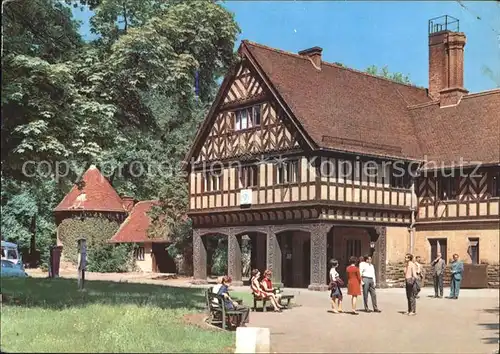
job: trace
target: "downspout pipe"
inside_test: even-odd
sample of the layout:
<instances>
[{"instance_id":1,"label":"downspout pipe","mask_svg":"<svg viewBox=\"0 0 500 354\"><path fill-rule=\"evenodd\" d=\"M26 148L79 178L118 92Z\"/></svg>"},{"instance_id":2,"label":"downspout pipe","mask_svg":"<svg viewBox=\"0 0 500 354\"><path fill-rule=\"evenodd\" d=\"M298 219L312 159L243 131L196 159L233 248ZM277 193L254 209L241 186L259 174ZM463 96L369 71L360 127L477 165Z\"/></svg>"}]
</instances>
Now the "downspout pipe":
<instances>
[{"instance_id":1,"label":"downspout pipe","mask_svg":"<svg viewBox=\"0 0 500 354\"><path fill-rule=\"evenodd\" d=\"M417 180L420 175L421 166L420 164L415 173L415 174L411 176L411 184L410 188L411 194L411 203L410 207L411 217L411 223L409 228L410 238L410 242L409 253L414 255L415 243L415 232L416 216L418 201L418 197L416 196L415 189L416 191L415 185Z\"/></svg>"}]
</instances>

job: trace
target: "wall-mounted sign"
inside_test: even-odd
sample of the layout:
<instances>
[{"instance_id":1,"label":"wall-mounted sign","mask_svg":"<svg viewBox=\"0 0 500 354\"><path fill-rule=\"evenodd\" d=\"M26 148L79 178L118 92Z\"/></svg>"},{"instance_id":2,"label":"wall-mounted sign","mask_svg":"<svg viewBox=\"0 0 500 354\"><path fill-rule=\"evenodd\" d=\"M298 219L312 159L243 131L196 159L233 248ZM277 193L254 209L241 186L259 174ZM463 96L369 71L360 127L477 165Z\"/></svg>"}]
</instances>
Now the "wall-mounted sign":
<instances>
[{"instance_id":1,"label":"wall-mounted sign","mask_svg":"<svg viewBox=\"0 0 500 354\"><path fill-rule=\"evenodd\" d=\"M252 189L242 189L240 192L240 205L251 205L252 203Z\"/></svg>"}]
</instances>

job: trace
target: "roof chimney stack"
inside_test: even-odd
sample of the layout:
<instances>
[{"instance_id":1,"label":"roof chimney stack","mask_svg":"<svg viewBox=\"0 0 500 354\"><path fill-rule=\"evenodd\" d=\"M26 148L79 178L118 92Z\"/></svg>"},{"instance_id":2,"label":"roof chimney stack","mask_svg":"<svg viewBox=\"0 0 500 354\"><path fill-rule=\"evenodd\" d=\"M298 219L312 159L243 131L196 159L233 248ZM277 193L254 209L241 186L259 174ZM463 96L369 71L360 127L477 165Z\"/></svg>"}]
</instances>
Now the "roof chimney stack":
<instances>
[{"instance_id":1,"label":"roof chimney stack","mask_svg":"<svg viewBox=\"0 0 500 354\"><path fill-rule=\"evenodd\" d=\"M459 31L459 20L450 16L447 15L429 20L429 95L432 99L440 101L440 106L450 106L458 104L463 95L469 92L463 86L464 61L464 49L466 42L466 38L465 34Z\"/></svg>"},{"instance_id":2,"label":"roof chimney stack","mask_svg":"<svg viewBox=\"0 0 500 354\"><path fill-rule=\"evenodd\" d=\"M324 50L320 47L316 46L311 48L303 50L298 52L299 55L309 58L313 65L317 70L321 70L322 50Z\"/></svg>"},{"instance_id":3,"label":"roof chimney stack","mask_svg":"<svg viewBox=\"0 0 500 354\"><path fill-rule=\"evenodd\" d=\"M129 213L130 213L133 208L135 204L135 198L131 196L122 196L122 201L124 209Z\"/></svg>"}]
</instances>

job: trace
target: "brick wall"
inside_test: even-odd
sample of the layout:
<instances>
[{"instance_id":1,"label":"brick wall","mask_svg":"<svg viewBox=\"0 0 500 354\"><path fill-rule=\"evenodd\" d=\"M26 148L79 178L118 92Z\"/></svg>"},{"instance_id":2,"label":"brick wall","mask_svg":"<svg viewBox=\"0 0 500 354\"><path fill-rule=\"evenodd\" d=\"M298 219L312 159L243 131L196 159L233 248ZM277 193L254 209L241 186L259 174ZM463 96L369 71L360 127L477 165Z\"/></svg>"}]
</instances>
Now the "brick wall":
<instances>
[{"instance_id":1,"label":"brick wall","mask_svg":"<svg viewBox=\"0 0 500 354\"><path fill-rule=\"evenodd\" d=\"M386 268L386 287L404 287L405 282L404 275L404 262L389 263ZM499 288L500 276L500 265L497 264L493 265L487 265L488 281L488 288ZM426 274L426 278L423 286L433 286L432 272L429 265L424 266ZM445 270L444 281L444 285L449 287L451 275L449 266Z\"/></svg>"}]
</instances>

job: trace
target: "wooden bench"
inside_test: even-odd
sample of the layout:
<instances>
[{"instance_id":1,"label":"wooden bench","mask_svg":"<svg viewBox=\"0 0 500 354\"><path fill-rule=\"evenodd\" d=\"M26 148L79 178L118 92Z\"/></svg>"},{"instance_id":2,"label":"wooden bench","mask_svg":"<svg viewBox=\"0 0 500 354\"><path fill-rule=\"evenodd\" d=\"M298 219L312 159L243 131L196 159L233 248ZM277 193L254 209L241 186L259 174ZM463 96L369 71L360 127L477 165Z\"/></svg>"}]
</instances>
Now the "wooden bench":
<instances>
[{"instance_id":1,"label":"wooden bench","mask_svg":"<svg viewBox=\"0 0 500 354\"><path fill-rule=\"evenodd\" d=\"M222 296L213 293L212 288L208 288L206 292L206 300L207 306L209 313L209 320L211 324L221 324L222 329L229 329L230 325L229 316L237 316L238 320L236 325L239 325L242 319L242 312L237 310L229 310L225 308L224 304L224 300Z\"/></svg>"},{"instance_id":2,"label":"wooden bench","mask_svg":"<svg viewBox=\"0 0 500 354\"><path fill-rule=\"evenodd\" d=\"M258 302L262 302L263 312L267 312L267 306L266 306L269 301L270 304L271 300L267 298L263 298L254 294L253 295L253 304L252 311L256 311L257 309L257 304ZM279 304L285 307L285 308L289 308L290 302L294 297L294 295L286 295L282 294L279 300ZM287 302L284 306L283 302L285 301Z\"/></svg>"}]
</instances>

